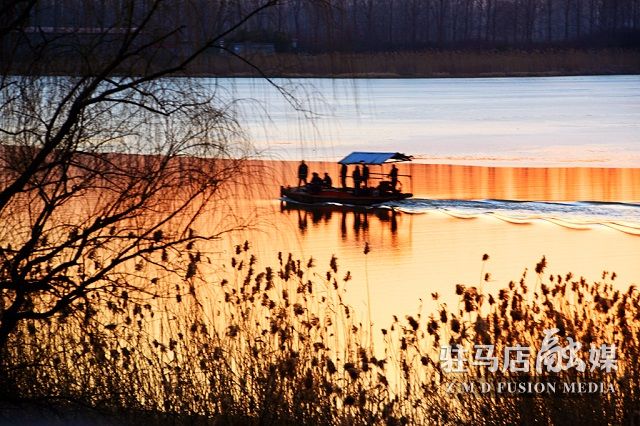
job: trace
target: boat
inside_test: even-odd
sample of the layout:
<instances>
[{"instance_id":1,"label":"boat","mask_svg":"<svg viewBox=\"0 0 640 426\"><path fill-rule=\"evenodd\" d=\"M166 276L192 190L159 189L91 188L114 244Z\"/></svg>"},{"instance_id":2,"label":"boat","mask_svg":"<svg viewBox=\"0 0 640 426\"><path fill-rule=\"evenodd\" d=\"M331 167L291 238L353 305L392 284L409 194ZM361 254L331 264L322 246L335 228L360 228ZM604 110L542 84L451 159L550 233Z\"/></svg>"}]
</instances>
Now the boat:
<instances>
[{"instance_id":1,"label":"boat","mask_svg":"<svg viewBox=\"0 0 640 426\"><path fill-rule=\"evenodd\" d=\"M343 188L329 187L308 184L304 186L280 186L280 195L283 199L287 199L306 204L335 203L346 205L368 206L411 198L413 194L400 190L390 181L384 179L389 175L382 172L383 165L411 161L412 157L398 152L352 152L337 163L342 165L379 166L381 172L370 172L370 181L378 181L376 185L358 189L347 187ZM397 175L411 178L408 174Z\"/></svg>"}]
</instances>

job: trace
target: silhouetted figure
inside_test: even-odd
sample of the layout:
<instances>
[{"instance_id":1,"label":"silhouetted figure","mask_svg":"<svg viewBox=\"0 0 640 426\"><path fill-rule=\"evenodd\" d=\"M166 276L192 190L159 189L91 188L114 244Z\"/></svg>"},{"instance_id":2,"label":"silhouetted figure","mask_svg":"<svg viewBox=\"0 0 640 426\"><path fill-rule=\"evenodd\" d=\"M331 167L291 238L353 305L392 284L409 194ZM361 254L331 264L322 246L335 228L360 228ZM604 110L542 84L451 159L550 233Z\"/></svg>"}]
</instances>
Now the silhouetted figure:
<instances>
[{"instance_id":1,"label":"silhouetted figure","mask_svg":"<svg viewBox=\"0 0 640 426\"><path fill-rule=\"evenodd\" d=\"M362 177L361 172L359 166L356 166L354 171L353 172L352 176L354 183L354 193L357 193L360 188Z\"/></svg>"},{"instance_id":2,"label":"silhouetted figure","mask_svg":"<svg viewBox=\"0 0 640 426\"><path fill-rule=\"evenodd\" d=\"M311 211L311 215L312 221L313 224L317 224L321 222L324 217L324 212L320 209L315 209Z\"/></svg>"},{"instance_id":3,"label":"silhouetted figure","mask_svg":"<svg viewBox=\"0 0 640 426\"><path fill-rule=\"evenodd\" d=\"M317 172L313 172L312 174L312 178L308 186L311 192L316 193L320 192L322 188L323 182L323 180L322 180Z\"/></svg>"},{"instance_id":4,"label":"silhouetted figure","mask_svg":"<svg viewBox=\"0 0 640 426\"><path fill-rule=\"evenodd\" d=\"M393 235L397 234L398 225L396 215L396 211L394 210L392 210L391 223L391 231Z\"/></svg>"},{"instance_id":5,"label":"silhouetted figure","mask_svg":"<svg viewBox=\"0 0 640 426\"><path fill-rule=\"evenodd\" d=\"M388 176L391 180L391 185L392 189L395 193L396 189L397 191L396 186L398 182L398 170L394 164Z\"/></svg>"},{"instance_id":6,"label":"silhouetted figure","mask_svg":"<svg viewBox=\"0 0 640 426\"><path fill-rule=\"evenodd\" d=\"M298 168L298 186L302 186L302 184L307 184L308 172L308 167L303 160L300 164Z\"/></svg>"},{"instance_id":7,"label":"silhouetted figure","mask_svg":"<svg viewBox=\"0 0 640 426\"><path fill-rule=\"evenodd\" d=\"M360 212L354 212L354 217L353 228L356 232L356 236L359 232L361 227L361 216Z\"/></svg>"},{"instance_id":8,"label":"silhouetted figure","mask_svg":"<svg viewBox=\"0 0 640 426\"><path fill-rule=\"evenodd\" d=\"M322 182L323 187L327 188L331 188L332 186L332 180L331 178L327 172L325 172Z\"/></svg>"},{"instance_id":9,"label":"silhouetted figure","mask_svg":"<svg viewBox=\"0 0 640 426\"><path fill-rule=\"evenodd\" d=\"M342 164L341 166L340 173L341 184L342 188L347 188L347 183L346 183L348 171L348 168L346 164Z\"/></svg>"},{"instance_id":10,"label":"silhouetted figure","mask_svg":"<svg viewBox=\"0 0 640 426\"><path fill-rule=\"evenodd\" d=\"M298 214L298 227L303 234L306 230L308 225L307 222L307 211L305 211L297 210Z\"/></svg>"},{"instance_id":11,"label":"silhouetted figure","mask_svg":"<svg viewBox=\"0 0 640 426\"><path fill-rule=\"evenodd\" d=\"M369 171L369 169L367 165L365 164L363 164L362 171L362 179L363 185L366 189L368 187Z\"/></svg>"}]
</instances>

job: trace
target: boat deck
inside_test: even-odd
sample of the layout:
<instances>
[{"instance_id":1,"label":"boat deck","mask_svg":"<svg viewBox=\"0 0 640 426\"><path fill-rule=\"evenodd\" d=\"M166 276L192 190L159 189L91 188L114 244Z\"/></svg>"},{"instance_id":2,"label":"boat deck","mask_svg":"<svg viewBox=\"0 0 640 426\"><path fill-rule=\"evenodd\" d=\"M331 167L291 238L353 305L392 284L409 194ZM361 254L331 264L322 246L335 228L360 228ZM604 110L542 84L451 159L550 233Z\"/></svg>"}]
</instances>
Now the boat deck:
<instances>
[{"instance_id":1,"label":"boat deck","mask_svg":"<svg viewBox=\"0 0 640 426\"><path fill-rule=\"evenodd\" d=\"M356 192L351 188L342 189L338 188L324 188L319 191L312 191L305 187L281 187L281 196L300 202L310 204L331 202L354 205L372 205L379 204L384 202L401 200L413 196L409 193L393 192L382 192L377 189L371 188L363 188Z\"/></svg>"}]
</instances>

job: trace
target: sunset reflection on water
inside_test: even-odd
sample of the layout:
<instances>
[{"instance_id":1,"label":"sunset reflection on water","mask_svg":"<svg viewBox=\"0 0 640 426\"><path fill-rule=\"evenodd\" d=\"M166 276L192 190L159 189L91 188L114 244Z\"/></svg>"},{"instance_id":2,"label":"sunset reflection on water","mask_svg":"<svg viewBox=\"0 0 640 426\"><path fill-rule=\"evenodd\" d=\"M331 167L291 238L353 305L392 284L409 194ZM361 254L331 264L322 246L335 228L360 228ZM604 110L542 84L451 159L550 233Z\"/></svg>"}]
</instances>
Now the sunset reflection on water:
<instances>
[{"instance_id":1,"label":"sunset reflection on water","mask_svg":"<svg viewBox=\"0 0 640 426\"><path fill-rule=\"evenodd\" d=\"M493 199L531 201L595 201L618 202L640 202L640 168L597 168L575 167L554 168L538 167L501 167L436 164L404 163L399 165L400 173L413 176L402 180L405 188L419 197L443 199ZM276 187L281 184L296 185L295 172L298 162L268 162L275 181L272 185L267 184L269 188ZM334 178L338 176L338 164L330 162L310 162L310 170L330 173ZM388 173L390 166L386 165L381 168L371 165L372 172Z\"/></svg>"},{"instance_id":2,"label":"sunset reflection on water","mask_svg":"<svg viewBox=\"0 0 640 426\"><path fill-rule=\"evenodd\" d=\"M519 280L526 267L529 271L528 279L534 289L535 278L532 270L544 254L548 260L548 273L564 275L569 272L590 280L601 280L603 271L617 272L616 285L625 288L631 284L640 284L640 236L596 223L572 228L543 218L511 224L490 213L454 217L444 210L435 209L412 214L388 210L369 210L334 207L311 208L282 203L278 198L278 184L283 183L295 184L295 162L274 162L268 164L267 182L237 202L237 209L256 215L257 223L254 229L232 234L220 255L222 260L231 253L233 244L246 240L250 241L260 261L266 265L275 263L278 251L306 258L314 257L320 274L326 270L332 255L337 256L341 274L350 271L353 278L348 284L348 302L355 307L364 321L367 308L366 286L370 287L372 316L376 326L388 325L393 314L416 314L422 298L425 313L435 312L431 293L440 294L439 303L456 304L455 285L460 283L497 291L513 280ZM561 201L636 202L640 200L640 169L572 168L503 168L414 164L401 164L401 173L411 173L412 179L406 183L417 197L425 199L484 199ZM310 170L338 175L336 164L311 162ZM491 257L483 270L482 257L485 253ZM370 253L364 254L365 242L370 246ZM490 274L488 281L484 281L483 271Z\"/></svg>"}]
</instances>

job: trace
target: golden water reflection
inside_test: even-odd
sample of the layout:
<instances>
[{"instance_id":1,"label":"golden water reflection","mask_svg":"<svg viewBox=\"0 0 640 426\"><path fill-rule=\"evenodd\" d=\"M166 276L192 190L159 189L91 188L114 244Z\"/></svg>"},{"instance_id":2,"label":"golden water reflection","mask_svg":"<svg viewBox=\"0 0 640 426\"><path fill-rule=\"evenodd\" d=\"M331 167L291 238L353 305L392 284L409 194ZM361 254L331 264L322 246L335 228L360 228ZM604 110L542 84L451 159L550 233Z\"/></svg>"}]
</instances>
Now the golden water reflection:
<instances>
[{"instance_id":1,"label":"golden water reflection","mask_svg":"<svg viewBox=\"0 0 640 426\"><path fill-rule=\"evenodd\" d=\"M508 223L490 215L480 215L465 219L453 217L439 210L411 214L382 210L366 211L325 207L319 208L294 207L279 202L277 186L283 182L295 183L295 162L274 162L269 165L274 180L260 187L258 196L238 202L238 209L256 212L260 224L254 229L232 235L221 254L231 254L233 243L250 240L258 257L265 264L275 263L277 252L290 252L305 259L313 257L319 266L319 277L327 270L331 256L337 256L341 275L349 269L354 279L348 283L349 304L355 306L364 322L367 310L367 285L371 293L371 312L376 327L387 326L393 315L415 314L421 303L424 313L435 312L431 293L442 295L438 303L456 304L455 285L459 283L496 290L505 286L512 280L519 280L525 268L529 269L530 289L535 287L534 267L544 254L548 260L547 273L564 275L569 272L590 280L601 280L603 271L616 271L616 284L621 287L640 283L640 237L597 224L583 229L570 229L541 219L520 224ZM412 189L418 197L450 199L488 199L631 202L640 200L640 169L562 168L501 168L411 164L399 166L412 173ZM311 163L310 169L337 175L337 167L331 163ZM483 268L482 257L486 252L491 257ZM491 273L487 282L483 281L485 272ZM364 254L365 243L372 251Z\"/></svg>"},{"instance_id":2,"label":"golden water reflection","mask_svg":"<svg viewBox=\"0 0 640 426\"><path fill-rule=\"evenodd\" d=\"M404 188L418 197L441 199L486 199L554 201L594 201L617 202L640 202L640 168L595 168L575 167L553 168L527 167L497 167L436 164L402 163L398 165L401 174L411 175L411 178L401 178ZM265 190L272 191L280 185L295 185L297 181L295 171L298 163L285 161L263 162L269 172ZM308 162L310 171L327 172L338 182L339 171L337 163L323 162ZM389 173L390 166L371 166L371 172L385 174Z\"/></svg>"}]
</instances>

